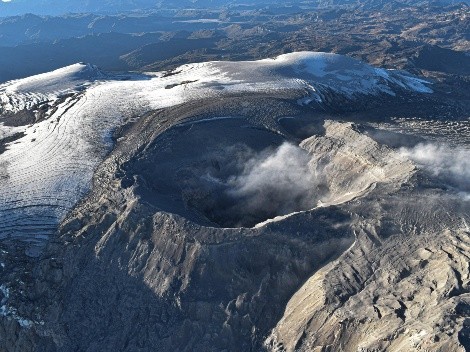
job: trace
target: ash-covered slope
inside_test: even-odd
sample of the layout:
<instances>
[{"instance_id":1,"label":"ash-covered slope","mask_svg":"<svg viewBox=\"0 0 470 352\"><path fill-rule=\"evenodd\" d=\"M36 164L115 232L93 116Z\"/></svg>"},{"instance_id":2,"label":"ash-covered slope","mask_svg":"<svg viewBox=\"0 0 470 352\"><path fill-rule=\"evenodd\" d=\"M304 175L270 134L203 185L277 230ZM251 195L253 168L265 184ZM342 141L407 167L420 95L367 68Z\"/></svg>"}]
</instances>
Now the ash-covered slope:
<instances>
[{"instance_id":1,"label":"ash-covered slope","mask_svg":"<svg viewBox=\"0 0 470 352\"><path fill-rule=\"evenodd\" d=\"M35 248L54 232L56 225L89 188L93 171L111 147L111 131L122 123L147 112L203 98L219 99L227 95L252 93L279 94L296 94L300 103L333 104L339 101L363 101L372 96L401 94L405 92L431 92L424 81L404 73L377 69L349 58L332 54L303 52L283 55L277 58L251 62L215 62L185 65L173 71L141 75L135 74L107 75L92 65L78 64L48 73L10 82L0 85L0 142L5 150L0 156L0 238L21 238L32 243ZM38 252L33 248L31 254Z\"/></svg>"},{"instance_id":2,"label":"ash-covered slope","mask_svg":"<svg viewBox=\"0 0 470 352\"><path fill-rule=\"evenodd\" d=\"M458 154L470 155L468 139L460 142L465 146L455 146L453 161L446 162L442 158L452 157L436 146L447 141L440 135L440 140L418 145L412 148L399 148L399 154L411 159L416 166L405 184L391 192L388 186L378 184L375 190L364 195L360 201L356 201L340 206L352 212L358 223L351 224L356 238L355 244L338 259L312 275L290 300L281 319L265 342L265 349L272 351L310 351L328 346L331 350L350 351L364 350L369 351L418 351L424 349L435 351L466 351L470 346L468 321L470 304L470 287L469 254L470 234L468 213L470 206L465 191L469 188L465 181L458 181L454 190L448 179L457 178L467 163ZM326 145L343 158L342 147L356 153L370 143L363 144L365 136L357 136L344 145L342 140L335 138L327 143L322 140L333 131L343 130L344 126L328 123L325 137L315 136L303 143L314 155L324 150ZM371 165L389 160L383 153L379 160L360 160L349 166L347 160L336 161L341 167L341 174L334 174L334 182L342 183L342 173L348 173L356 167L366 168L360 173L366 179L370 179ZM402 175L406 167L398 159L387 168L393 175ZM449 173L439 171L440 166L449 168ZM348 189L354 184L348 183Z\"/></svg>"},{"instance_id":3,"label":"ash-covered slope","mask_svg":"<svg viewBox=\"0 0 470 352\"><path fill-rule=\"evenodd\" d=\"M195 350L351 350L364 349L461 351L468 342L468 225L468 183L459 182L466 174L454 174L463 164L448 168L452 175L433 172L429 156L423 158L419 143L437 143L430 131L440 130L439 143L446 143L449 134L458 142L461 155L467 155L469 121L431 122L400 120L404 100L420 111L431 92L424 81L403 72L381 70L335 54L297 53L256 62L188 64L170 72L109 76L77 82L75 74L47 80L49 88L38 88L38 79L6 84L1 92L10 98L3 108L9 111L0 128L24 133L1 154L8 176L0 180L1 196L14 206L0 208L6 229L21 226L2 240L2 246L0 348L15 351L98 351ZM338 112L364 106L367 100L379 107L370 122L362 115L355 123L339 121ZM33 124L13 127L11 121L22 121L26 96L33 96L52 113L31 113ZM37 263L24 257L19 239L48 244ZM40 215L49 213L57 200L64 201L48 222L50 241L36 237L45 221ZM126 122L132 122L115 130L115 148L110 152L109 132ZM41 254L35 246L29 247L28 256ZM69 211L56 235L53 228Z\"/></svg>"},{"instance_id":4,"label":"ash-covered slope","mask_svg":"<svg viewBox=\"0 0 470 352\"><path fill-rule=\"evenodd\" d=\"M336 350L378 349L391 351L428 349L446 351L463 351L468 341L465 320L468 315L468 204L455 192L443 189L438 178L416 167L401 151L380 144L367 135L361 126L310 117L312 136L299 144L307 157L298 156L313 175L311 187L323 196L320 204L273 220L252 228L229 228L200 219L211 214L198 212L215 195L194 184L220 183L224 173L236 174L232 162L240 153L207 153L211 149L235 151L237 141L262 154L267 144L281 145L262 157L253 157L269 170L268 160L279 159L284 141L294 141L287 129L275 121L287 113L302 119L303 108L271 98L228 98L214 106L209 102L184 105L145 117L137 123L107 161L100 168L97 175L103 182L95 188L88 201L76 208L61 228L61 240L50 247L39 271L48 284L35 288L35 296L50 303L40 314L41 319L54 324L34 325L40 335L39 343L63 351L82 346L98 351L150 349L157 344L163 350L262 350L264 339L272 334L263 345L266 350L283 351L330 348ZM241 115L242 122L216 118L220 109ZM172 127L177 121L202 114L206 120ZM291 163L280 163L278 174L292 176ZM191 180L171 188L175 175ZM256 110L255 101L272 107L266 113ZM257 195L259 201L271 202L273 193ZM173 205L178 199L187 201L184 210ZM278 182L276 196L289 186ZM162 164L162 152L175 171ZM243 108L235 107L244 101L251 103ZM180 137L188 144L180 146Z\"/></svg>"}]
</instances>

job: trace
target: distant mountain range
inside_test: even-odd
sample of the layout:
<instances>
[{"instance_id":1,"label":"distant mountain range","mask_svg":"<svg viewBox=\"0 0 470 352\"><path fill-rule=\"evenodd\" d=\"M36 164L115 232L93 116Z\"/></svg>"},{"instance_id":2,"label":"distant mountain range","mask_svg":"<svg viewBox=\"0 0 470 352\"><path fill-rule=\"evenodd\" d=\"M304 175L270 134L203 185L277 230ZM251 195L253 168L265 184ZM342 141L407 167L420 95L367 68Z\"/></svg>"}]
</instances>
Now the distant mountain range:
<instances>
[{"instance_id":1,"label":"distant mountain range","mask_svg":"<svg viewBox=\"0 0 470 352\"><path fill-rule=\"evenodd\" d=\"M273 3L277 3L273 0L254 0L250 1L240 0L87 0L83 1L69 0L0 0L0 17L20 15L28 13L44 15L58 15L68 13L82 13L86 12L103 13L115 13L131 11L138 11L154 9L177 8L207 8L234 5L263 5ZM380 6L404 3L408 5L415 5L421 3L452 4L461 2L468 3L467 1L447 0L431 0L421 1L399 0L315 0L308 1L299 0L286 1L286 5L291 4L310 6L319 6L321 7L339 5L363 5Z\"/></svg>"}]
</instances>

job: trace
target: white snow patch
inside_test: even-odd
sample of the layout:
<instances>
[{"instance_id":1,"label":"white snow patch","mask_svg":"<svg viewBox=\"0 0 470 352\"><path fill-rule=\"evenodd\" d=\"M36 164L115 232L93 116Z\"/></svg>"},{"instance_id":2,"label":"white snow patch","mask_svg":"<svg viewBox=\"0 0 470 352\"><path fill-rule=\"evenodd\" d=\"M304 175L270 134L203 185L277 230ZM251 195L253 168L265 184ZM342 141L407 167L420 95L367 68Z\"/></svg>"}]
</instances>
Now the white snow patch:
<instances>
[{"instance_id":1,"label":"white snow patch","mask_svg":"<svg viewBox=\"0 0 470 352\"><path fill-rule=\"evenodd\" d=\"M29 109L40 103L57 99L61 95L67 94L80 91L90 85L93 80L102 79L106 76L99 71L97 67L85 64L75 64L54 71L33 76L28 78L11 81L0 85L0 112L3 111L17 112L22 110Z\"/></svg>"},{"instance_id":2,"label":"white snow patch","mask_svg":"<svg viewBox=\"0 0 470 352\"><path fill-rule=\"evenodd\" d=\"M177 21L172 22L174 23L221 23L223 22L219 19L203 18L199 19L189 20Z\"/></svg>"},{"instance_id":3,"label":"white snow patch","mask_svg":"<svg viewBox=\"0 0 470 352\"><path fill-rule=\"evenodd\" d=\"M10 294L9 288L4 285L1 285L0 287L0 291L3 295L4 298L0 301L1 304L4 304L7 299L9 298Z\"/></svg>"},{"instance_id":4,"label":"white snow patch","mask_svg":"<svg viewBox=\"0 0 470 352\"><path fill-rule=\"evenodd\" d=\"M17 321L21 327L25 328L29 328L33 326L34 322L28 319L23 318L18 315L16 309L12 308L8 306L8 300L10 297L10 289L4 285L0 285L0 291L3 297L0 301L0 316L6 317Z\"/></svg>"},{"instance_id":5,"label":"white snow patch","mask_svg":"<svg viewBox=\"0 0 470 352\"><path fill-rule=\"evenodd\" d=\"M28 328L32 327L34 323L32 321L22 318L18 318L17 320L20 326L24 328Z\"/></svg>"},{"instance_id":6,"label":"white snow patch","mask_svg":"<svg viewBox=\"0 0 470 352\"><path fill-rule=\"evenodd\" d=\"M298 214L306 213L308 211L312 211L316 209L317 208L314 208L309 210L303 211L294 212L284 215L275 217L271 219L269 219L255 225L254 228L261 228L269 224L279 222Z\"/></svg>"}]
</instances>

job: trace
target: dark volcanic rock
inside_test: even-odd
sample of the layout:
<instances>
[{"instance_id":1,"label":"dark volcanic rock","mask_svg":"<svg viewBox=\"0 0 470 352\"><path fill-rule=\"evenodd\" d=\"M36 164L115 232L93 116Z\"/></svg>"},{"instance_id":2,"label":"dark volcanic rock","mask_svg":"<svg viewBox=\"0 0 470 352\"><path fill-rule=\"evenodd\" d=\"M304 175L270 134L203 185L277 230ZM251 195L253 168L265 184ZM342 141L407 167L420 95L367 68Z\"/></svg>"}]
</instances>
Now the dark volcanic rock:
<instances>
[{"instance_id":1,"label":"dark volcanic rock","mask_svg":"<svg viewBox=\"0 0 470 352\"><path fill-rule=\"evenodd\" d=\"M125 135L138 143L122 143L98 172L95 181L98 186L89 199L76 209L63 226L60 238L52 245L40 266L39 277L49 277L58 269L59 280L52 278L37 286L39 302L49 302L44 318L47 322L41 334L51 335L62 352L88 345L91 350L150 350L157 345L163 350L240 350L259 349L265 336L279 318L286 301L299 285L317 268L336 257L351 244L354 238L347 226L349 215L338 209L321 209L301 215L302 221L295 216L279 225L275 223L259 229L221 229L197 225L179 216L168 214L135 193L149 181L138 175L146 161L161 150L150 147L160 133L180 119L195 114L194 108L199 102L146 116ZM119 178L134 177L136 182L129 188L123 188ZM131 161L122 172L120 159ZM56 257L59 251L59 265L48 255Z\"/></svg>"}]
</instances>

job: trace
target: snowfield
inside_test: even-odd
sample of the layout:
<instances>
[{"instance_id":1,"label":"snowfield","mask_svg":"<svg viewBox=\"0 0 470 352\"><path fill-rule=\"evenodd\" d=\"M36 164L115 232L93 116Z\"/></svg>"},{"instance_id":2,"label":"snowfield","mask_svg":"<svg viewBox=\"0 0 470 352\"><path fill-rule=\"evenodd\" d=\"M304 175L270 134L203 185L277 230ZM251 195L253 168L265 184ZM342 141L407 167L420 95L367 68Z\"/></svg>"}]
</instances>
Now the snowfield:
<instances>
[{"instance_id":1,"label":"snowfield","mask_svg":"<svg viewBox=\"0 0 470 352\"><path fill-rule=\"evenodd\" d=\"M9 82L0 85L0 112L17 112L48 101L52 101L67 94L93 89L97 85L105 84L111 92L109 104L121 99L130 100L129 91L133 99L137 98L141 104L155 108L165 107L201 97L217 96L225 92L255 92L291 89L308 89L311 93L321 96L322 90L329 89L349 97L357 96L361 94L378 94L383 93L394 95L397 88L423 93L432 93L428 82L413 76L404 71L388 70L373 67L351 58L337 54L305 52L280 55L276 58L242 62L210 62L184 65L170 72L150 73L146 75L109 75L102 72L96 67L88 64L77 64L28 78ZM120 80L126 81L118 85L112 84Z\"/></svg>"},{"instance_id":2,"label":"snowfield","mask_svg":"<svg viewBox=\"0 0 470 352\"><path fill-rule=\"evenodd\" d=\"M139 74L105 74L93 65L77 64L48 73L10 82L0 85L0 147L4 138L23 132L22 137L7 144L7 149L2 154L0 149L0 240L17 239L31 243L29 254L33 256L38 254L45 241L56 229L57 225L66 214L89 189L94 171L112 147L111 135L114 128L131 118L135 118L149 111L179 104L195 99L216 97L231 93L284 91L289 90L299 90L299 102L322 101L324 91L332 91L352 99L366 95L393 94L402 89L419 93L431 93L428 83L405 72L374 68L353 59L333 54L301 52L253 62L213 62L185 65L170 72ZM37 113L38 108L47 104L46 114L39 122L13 127L11 121L15 115L27 110ZM8 127L2 117L7 115L10 122Z\"/></svg>"},{"instance_id":3,"label":"snowfield","mask_svg":"<svg viewBox=\"0 0 470 352\"><path fill-rule=\"evenodd\" d=\"M87 64L75 64L70 66L47 73L41 74L27 78L9 82L0 85L0 106L4 112L15 112L32 108L36 105L48 101L52 101L64 95L86 89L96 80L106 77L97 67Z\"/></svg>"}]
</instances>

